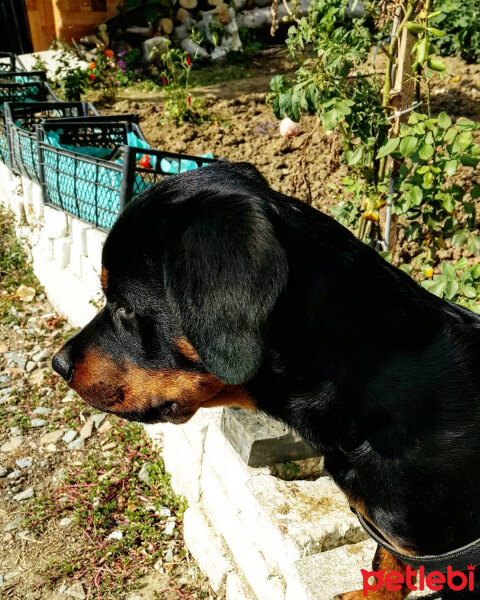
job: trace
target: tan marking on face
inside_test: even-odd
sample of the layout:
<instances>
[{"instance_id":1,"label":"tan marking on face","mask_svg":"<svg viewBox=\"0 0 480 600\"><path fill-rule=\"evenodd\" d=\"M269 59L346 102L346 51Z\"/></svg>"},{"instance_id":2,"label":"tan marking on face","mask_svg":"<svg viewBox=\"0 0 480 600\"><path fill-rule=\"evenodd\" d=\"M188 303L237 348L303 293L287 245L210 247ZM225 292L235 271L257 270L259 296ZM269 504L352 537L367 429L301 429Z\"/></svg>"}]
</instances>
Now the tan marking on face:
<instances>
[{"instance_id":1,"label":"tan marking on face","mask_svg":"<svg viewBox=\"0 0 480 600\"><path fill-rule=\"evenodd\" d=\"M120 413L133 412L141 412L159 407L166 401L175 402L179 416L192 416L199 408L225 405L251 409L255 409L255 403L242 386L227 385L209 373L195 373L172 369L145 369L129 363L117 364L110 358L95 350L86 353L82 361L75 364L75 371L70 386L74 389L89 403L98 408Z\"/></svg>"},{"instance_id":2,"label":"tan marking on face","mask_svg":"<svg viewBox=\"0 0 480 600\"><path fill-rule=\"evenodd\" d=\"M196 363L202 362L198 354L192 344L185 338L180 338L174 341L175 345L181 354L193 362L198 362Z\"/></svg>"},{"instance_id":3,"label":"tan marking on face","mask_svg":"<svg viewBox=\"0 0 480 600\"><path fill-rule=\"evenodd\" d=\"M108 270L104 267L102 267L100 279L102 289L104 293L106 293L108 286Z\"/></svg>"}]
</instances>

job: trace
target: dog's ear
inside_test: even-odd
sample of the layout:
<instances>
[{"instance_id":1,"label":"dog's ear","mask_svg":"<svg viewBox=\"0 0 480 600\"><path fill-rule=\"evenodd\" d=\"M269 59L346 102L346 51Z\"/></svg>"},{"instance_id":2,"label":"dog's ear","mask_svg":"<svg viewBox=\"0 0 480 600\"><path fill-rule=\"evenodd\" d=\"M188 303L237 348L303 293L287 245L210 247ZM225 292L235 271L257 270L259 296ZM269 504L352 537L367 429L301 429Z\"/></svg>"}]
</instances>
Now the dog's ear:
<instances>
[{"instance_id":1,"label":"dog's ear","mask_svg":"<svg viewBox=\"0 0 480 600\"><path fill-rule=\"evenodd\" d=\"M199 355L206 369L225 383L236 384L246 382L254 376L262 362L266 321L287 281L288 269L286 256L274 233L272 224L266 215L260 201L256 202L240 195L205 198L197 203L194 209L188 211L189 221L166 252L165 275L168 293L177 309L183 331Z\"/></svg>"}]
</instances>

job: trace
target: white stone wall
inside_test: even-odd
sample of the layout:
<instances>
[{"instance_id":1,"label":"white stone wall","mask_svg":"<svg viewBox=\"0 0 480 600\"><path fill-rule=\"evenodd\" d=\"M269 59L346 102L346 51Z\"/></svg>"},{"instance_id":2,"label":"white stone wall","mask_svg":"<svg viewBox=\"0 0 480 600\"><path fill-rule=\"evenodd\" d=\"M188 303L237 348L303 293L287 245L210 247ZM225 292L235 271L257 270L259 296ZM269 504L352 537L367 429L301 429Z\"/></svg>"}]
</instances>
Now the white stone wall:
<instances>
[{"instance_id":1,"label":"white stone wall","mask_svg":"<svg viewBox=\"0 0 480 600\"><path fill-rule=\"evenodd\" d=\"M247 467L223 435L220 428L221 409L204 409L183 426L166 425L148 426L147 430L153 439L161 439L166 467L171 474L173 489L188 499L189 507L185 513L184 530L186 544L220 597L230 600L330 600L336 594L361 587L361 568L369 568L374 546L365 536L341 493L326 475L314 481L284 481L273 475L278 469ZM62 212L43 205L39 186L13 176L0 162L0 201L12 209L16 216L18 235L30 251L35 272L54 308L76 326L82 326L94 316L101 303L99 275L105 233ZM321 463L314 462L301 466L307 474L312 464L321 470Z\"/></svg>"}]
</instances>

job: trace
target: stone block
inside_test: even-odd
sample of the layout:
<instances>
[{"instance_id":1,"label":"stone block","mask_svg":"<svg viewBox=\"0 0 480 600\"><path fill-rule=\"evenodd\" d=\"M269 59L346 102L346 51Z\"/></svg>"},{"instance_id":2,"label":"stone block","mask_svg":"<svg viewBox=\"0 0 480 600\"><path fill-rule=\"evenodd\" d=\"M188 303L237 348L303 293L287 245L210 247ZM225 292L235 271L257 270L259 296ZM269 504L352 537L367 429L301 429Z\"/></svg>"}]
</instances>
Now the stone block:
<instances>
[{"instance_id":1,"label":"stone block","mask_svg":"<svg viewBox=\"0 0 480 600\"><path fill-rule=\"evenodd\" d=\"M9 206L12 211L14 215L15 221L17 225L21 225L25 223L25 215L24 204L23 200L21 196L16 194L10 194L9 202Z\"/></svg>"},{"instance_id":2,"label":"stone block","mask_svg":"<svg viewBox=\"0 0 480 600\"><path fill-rule=\"evenodd\" d=\"M35 246L32 251L34 271L44 288L50 302L56 311L68 319L73 326L83 326L93 318L97 310L91 303L91 296L83 283L78 280L68 269L62 269L52 260L48 260L39 246Z\"/></svg>"},{"instance_id":3,"label":"stone block","mask_svg":"<svg viewBox=\"0 0 480 600\"><path fill-rule=\"evenodd\" d=\"M243 582L241 578L234 572L230 572L227 577L226 584L225 600L257 600L253 593L247 584Z\"/></svg>"},{"instance_id":4,"label":"stone block","mask_svg":"<svg viewBox=\"0 0 480 600\"><path fill-rule=\"evenodd\" d=\"M32 182L31 185L31 207L37 218L37 220L44 216L44 206L41 187L38 183Z\"/></svg>"},{"instance_id":5,"label":"stone block","mask_svg":"<svg viewBox=\"0 0 480 600\"><path fill-rule=\"evenodd\" d=\"M73 217L72 217L70 225L70 231L73 242L78 249L81 256L87 256L86 232L93 228L87 224Z\"/></svg>"},{"instance_id":6,"label":"stone block","mask_svg":"<svg viewBox=\"0 0 480 600\"><path fill-rule=\"evenodd\" d=\"M53 240L48 237L43 229L40 233L39 239L32 250L32 255L34 251L45 261L49 261L53 259Z\"/></svg>"},{"instance_id":7,"label":"stone block","mask_svg":"<svg viewBox=\"0 0 480 600\"><path fill-rule=\"evenodd\" d=\"M258 531L248 531L240 519L238 509L233 506L221 480L209 465L204 463L202 470L202 482L203 502L207 515L215 529L222 535L232 554L233 558L258 600L281 600L285 597L281 587L282 582L275 570L270 567L262 554L252 540L253 537L258 538Z\"/></svg>"},{"instance_id":8,"label":"stone block","mask_svg":"<svg viewBox=\"0 0 480 600\"><path fill-rule=\"evenodd\" d=\"M21 176L22 190L24 201L26 203L31 203L32 195L32 183L30 179L24 176Z\"/></svg>"},{"instance_id":9,"label":"stone block","mask_svg":"<svg viewBox=\"0 0 480 600\"><path fill-rule=\"evenodd\" d=\"M81 256L81 260L82 280L91 298L100 298L102 294L100 279L98 272L94 269L88 257Z\"/></svg>"},{"instance_id":10,"label":"stone block","mask_svg":"<svg viewBox=\"0 0 480 600\"><path fill-rule=\"evenodd\" d=\"M62 237L53 239L53 259L59 268L63 269L69 264L70 260L70 254L71 238L66 237Z\"/></svg>"},{"instance_id":11,"label":"stone block","mask_svg":"<svg viewBox=\"0 0 480 600\"><path fill-rule=\"evenodd\" d=\"M203 512L197 506L191 506L186 511L184 515L183 533L186 545L198 564L203 573L207 575L211 585L216 594L224 594L227 576L232 569L229 553L221 538L215 534L213 529L209 525Z\"/></svg>"},{"instance_id":12,"label":"stone block","mask_svg":"<svg viewBox=\"0 0 480 600\"><path fill-rule=\"evenodd\" d=\"M361 568L370 569L376 546L374 540L367 540L360 543L340 547L335 549L310 556L296 562L286 575L287 581L287 587L286 600L332 600L336 595L349 591L362 589L362 579Z\"/></svg>"},{"instance_id":13,"label":"stone block","mask_svg":"<svg viewBox=\"0 0 480 600\"><path fill-rule=\"evenodd\" d=\"M172 487L177 494L185 496L190 504L197 503L200 499L201 493L200 484L202 468L202 460L203 446L192 446L179 425L164 424L163 433L163 449L162 453L166 468L171 476L171 483Z\"/></svg>"},{"instance_id":14,"label":"stone block","mask_svg":"<svg viewBox=\"0 0 480 600\"><path fill-rule=\"evenodd\" d=\"M93 268L97 273L101 273L101 266L102 252L106 237L106 233L94 228L90 228L85 231L86 241L86 253Z\"/></svg>"},{"instance_id":15,"label":"stone block","mask_svg":"<svg viewBox=\"0 0 480 600\"><path fill-rule=\"evenodd\" d=\"M55 239L63 237L67 234L67 218L65 213L60 210L54 209L48 206L44 206L44 226L47 236L52 239Z\"/></svg>"},{"instance_id":16,"label":"stone block","mask_svg":"<svg viewBox=\"0 0 480 600\"><path fill-rule=\"evenodd\" d=\"M318 452L306 444L302 438L286 426L260 412L253 412L230 408L225 408L222 415L222 430L229 441L242 458L249 466L256 467L266 466L285 461L301 460L319 456Z\"/></svg>"},{"instance_id":17,"label":"stone block","mask_svg":"<svg viewBox=\"0 0 480 600\"><path fill-rule=\"evenodd\" d=\"M77 278L81 280L82 278L82 249L72 238L72 242L70 248L70 256L69 263L68 267Z\"/></svg>"},{"instance_id":18,"label":"stone block","mask_svg":"<svg viewBox=\"0 0 480 600\"><path fill-rule=\"evenodd\" d=\"M282 543L270 543L270 540L261 540L266 544L263 548L264 553L274 558L283 571L294 559L329 550L342 545L360 542L368 537L351 511L344 495L329 477L322 477L315 481L283 481L270 476L261 475L249 479L246 486L261 507L266 519L272 523L275 530L281 533Z\"/></svg>"}]
</instances>

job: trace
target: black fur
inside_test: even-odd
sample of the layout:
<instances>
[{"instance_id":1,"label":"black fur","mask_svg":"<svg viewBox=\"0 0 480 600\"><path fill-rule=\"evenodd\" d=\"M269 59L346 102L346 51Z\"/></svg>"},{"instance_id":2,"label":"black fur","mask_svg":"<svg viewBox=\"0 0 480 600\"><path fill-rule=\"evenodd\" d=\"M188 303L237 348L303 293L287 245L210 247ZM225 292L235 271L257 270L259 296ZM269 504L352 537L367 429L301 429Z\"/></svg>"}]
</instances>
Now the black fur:
<instances>
[{"instance_id":1,"label":"black fur","mask_svg":"<svg viewBox=\"0 0 480 600\"><path fill-rule=\"evenodd\" d=\"M110 275L105 314L70 347L76 352L93 337L109 354L120 353L140 364L180 365L171 343L172 335L183 334L194 344L203 365L189 364L188 369L209 371L227 383L243 383L260 409L295 428L307 441L325 454L327 469L350 498L361 500L377 528L398 544L422 554L443 554L480 536L480 318L469 311L436 298L388 263L333 219L296 200L270 189L263 178L250 165L222 163L164 180L129 205L111 231L104 249L104 263ZM136 312L111 334L115 307L126 304Z\"/></svg>"}]
</instances>

